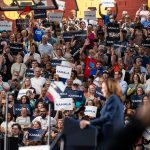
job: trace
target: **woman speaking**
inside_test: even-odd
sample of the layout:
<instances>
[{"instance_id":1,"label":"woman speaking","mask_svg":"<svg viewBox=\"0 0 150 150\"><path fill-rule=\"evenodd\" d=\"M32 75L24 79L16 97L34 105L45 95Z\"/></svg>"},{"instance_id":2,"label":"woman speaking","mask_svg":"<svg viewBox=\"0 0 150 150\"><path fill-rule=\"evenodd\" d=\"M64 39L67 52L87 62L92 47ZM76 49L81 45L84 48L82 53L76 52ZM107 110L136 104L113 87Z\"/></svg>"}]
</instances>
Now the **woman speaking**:
<instances>
[{"instance_id":1,"label":"woman speaking","mask_svg":"<svg viewBox=\"0 0 150 150\"><path fill-rule=\"evenodd\" d=\"M116 80L112 79L108 79L108 80L102 83L102 92L104 96L105 98L106 96L106 100L104 105L100 112L100 117L90 121L82 120L80 122L80 128L83 129L88 125L93 125L100 126L100 135L102 135L101 139L102 139L100 143L101 143L100 149L104 149L105 146L112 136L119 128L123 127L124 123L124 107L122 103L123 96L121 90L119 83ZM102 144L103 143L105 144Z\"/></svg>"}]
</instances>

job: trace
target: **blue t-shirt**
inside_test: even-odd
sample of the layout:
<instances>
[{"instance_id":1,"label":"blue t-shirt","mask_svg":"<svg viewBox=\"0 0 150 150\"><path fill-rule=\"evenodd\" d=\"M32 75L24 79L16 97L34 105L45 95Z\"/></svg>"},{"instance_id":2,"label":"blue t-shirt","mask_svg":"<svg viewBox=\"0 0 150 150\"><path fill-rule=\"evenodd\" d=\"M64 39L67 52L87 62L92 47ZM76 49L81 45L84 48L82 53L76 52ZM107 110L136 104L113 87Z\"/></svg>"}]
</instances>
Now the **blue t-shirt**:
<instances>
[{"instance_id":1,"label":"blue t-shirt","mask_svg":"<svg viewBox=\"0 0 150 150\"><path fill-rule=\"evenodd\" d=\"M42 36L44 35L44 31L40 29L35 28L34 31L34 36L33 34L34 41L39 42L42 40Z\"/></svg>"}]
</instances>

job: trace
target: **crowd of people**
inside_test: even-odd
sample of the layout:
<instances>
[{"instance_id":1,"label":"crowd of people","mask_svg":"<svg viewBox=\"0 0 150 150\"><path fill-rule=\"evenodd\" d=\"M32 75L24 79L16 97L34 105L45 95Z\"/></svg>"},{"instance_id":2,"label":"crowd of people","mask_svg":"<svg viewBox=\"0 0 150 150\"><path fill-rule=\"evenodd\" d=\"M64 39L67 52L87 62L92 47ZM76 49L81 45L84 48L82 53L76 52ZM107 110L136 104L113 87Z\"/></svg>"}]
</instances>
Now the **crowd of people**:
<instances>
[{"instance_id":1,"label":"crowd of people","mask_svg":"<svg viewBox=\"0 0 150 150\"><path fill-rule=\"evenodd\" d=\"M46 144L50 133L50 143L54 140L63 129L63 122L64 118L69 116L78 119L91 121L101 116L100 110L105 106L106 97L102 88L103 84L112 78L119 83L121 90L121 102L124 107L124 114L117 114L124 116L124 126L129 123L139 106L150 104L150 13L145 3L135 13L135 18L131 18L127 11L123 11L120 19L117 18L118 8L117 3L115 3L115 13L111 8L107 8L107 15L102 14L100 5L100 13L103 24L99 25L99 20L86 20L76 18L76 10L71 10L69 18L63 18L62 22L51 22L48 18L40 19L34 19L34 14L26 16L25 21L29 21L25 28L17 27L10 31L1 31L0 38L0 137L3 138L6 131L6 122L5 118L6 112L6 101L8 101L8 115L7 119L8 123L8 137L18 137L19 146L37 145ZM66 85L66 90L79 91L83 92L82 100L73 99L74 105L73 110L55 110L54 101L47 94L49 88L54 81L59 81ZM150 135L148 128L133 147L139 150L145 148L149 149ZM66 66L72 69L70 79L60 78L56 71L56 65L51 65L54 61L58 63L62 66ZM95 118L84 114L85 106L93 106L97 107L97 113ZM23 48L20 52L11 48L15 45L23 44ZM35 134L39 134L38 139L29 138L29 132ZM85 33L85 37L78 37L73 33L78 32ZM25 94L18 98L20 90L28 90ZM1 15L0 21L6 21L5 15ZM74 35L68 40L65 35ZM15 106L20 106L18 112ZM51 104L51 108L49 112L49 104Z\"/></svg>"}]
</instances>

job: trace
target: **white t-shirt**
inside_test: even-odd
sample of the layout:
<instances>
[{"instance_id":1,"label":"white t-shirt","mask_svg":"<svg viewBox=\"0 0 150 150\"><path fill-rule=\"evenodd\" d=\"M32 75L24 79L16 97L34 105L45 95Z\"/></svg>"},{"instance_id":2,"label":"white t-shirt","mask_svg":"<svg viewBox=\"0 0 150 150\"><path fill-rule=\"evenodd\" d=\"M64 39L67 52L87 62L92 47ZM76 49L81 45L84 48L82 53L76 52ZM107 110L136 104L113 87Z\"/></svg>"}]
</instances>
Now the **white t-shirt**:
<instances>
[{"instance_id":1,"label":"white t-shirt","mask_svg":"<svg viewBox=\"0 0 150 150\"><path fill-rule=\"evenodd\" d=\"M53 51L53 46L51 44L47 43L48 44L40 44L39 47L39 51L41 55L46 54L48 54L50 56Z\"/></svg>"}]
</instances>

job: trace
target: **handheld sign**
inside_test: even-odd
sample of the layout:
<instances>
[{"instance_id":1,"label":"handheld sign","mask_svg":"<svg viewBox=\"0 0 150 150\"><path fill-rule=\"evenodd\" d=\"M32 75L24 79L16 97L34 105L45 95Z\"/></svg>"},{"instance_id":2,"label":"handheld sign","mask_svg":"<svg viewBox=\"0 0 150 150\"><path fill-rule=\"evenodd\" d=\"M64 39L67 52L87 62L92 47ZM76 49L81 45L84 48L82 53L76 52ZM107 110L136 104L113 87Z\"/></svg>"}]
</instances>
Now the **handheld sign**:
<instances>
[{"instance_id":1,"label":"handheld sign","mask_svg":"<svg viewBox=\"0 0 150 150\"><path fill-rule=\"evenodd\" d=\"M52 59L50 62L52 67L56 67L56 66L61 64L62 60Z\"/></svg>"},{"instance_id":2,"label":"handheld sign","mask_svg":"<svg viewBox=\"0 0 150 150\"><path fill-rule=\"evenodd\" d=\"M143 40L142 45L143 47L150 48L150 39L145 39L147 40Z\"/></svg>"},{"instance_id":3,"label":"handheld sign","mask_svg":"<svg viewBox=\"0 0 150 150\"><path fill-rule=\"evenodd\" d=\"M12 31L12 25L13 23L12 22L4 21L0 21L0 31Z\"/></svg>"},{"instance_id":4,"label":"handheld sign","mask_svg":"<svg viewBox=\"0 0 150 150\"><path fill-rule=\"evenodd\" d=\"M95 20L96 18L96 11L84 11L84 19L87 20Z\"/></svg>"},{"instance_id":5,"label":"handheld sign","mask_svg":"<svg viewBox=\"0 0 150 150\"><path fill-rule=\"evenodd\" d=\"M33 93L34 90L32 89L20 89L18 94L17 99L19 99L23 96L26 95L27 92L30 91Z\"/></svg>"},{"instance_id":6,"label":"handheld sign","mask_svg":"<svg viewBox=\"0 0 150 150\"><path fill-rule=\"evenodd\" d=\"M65 2L60 0L56 0L56 1L58 5L58 10L60 10L64 11L65 7Z\"/></svg>"},{"instance_id":7,"label":"handheld sign","mask_svg":"<svg viewBox=\"0 0 150 150\"><path fill-rule=\"evenodd\" d=\"M97 111L97 107L95 106L85 106L85 110L84 114L91 117L96 117Z\"/></svg>"},{"instance_id":8,"label":"handheld sign","mask_svg":"<svg viewBox=\"0 0 150 150\"><path fill-rule=\"evenodd\" d=\"M114 7L114 0L101 0L102 6L105 7Z\"/></svg>"},{"instance_id":9,"label":"handheld sign","mask_svg":"<svg viewBox=\"0 0 150 150\"><path fill-rule=\"evenodd\" d=\"M72 68L67 67L63 66L56 66L56 74L58 74L60 78L69 79L70 79L71 75Z\"/></svg>"},{"instance_id":10,"label":"handheld sign","mask_svg":"<svg viewBox=\"0 0 150 150\"><path fill-rule=\"evenodd\" d=\"M39 19L46 18L47 17L47 13L46 10L38 9L39 10L34 10L34 19Z\"/></svg>"},{"instance_id":11,"label":"handheld sign","mask_svg":"<svg viewBox=\"0 0 150 150\"><path fill-rule=\"evenodd\" d=\"M50 146L48 145L42 145L40 146L29 146L19 147L19 150L50 150Z\"/></svg>"},{"instance_id":12,"label":"handheld sign","mask_svg":"<svg viewBox=\"0 0 150 150\"><path fill-rule=\"evenodd\" d=\"M29 130L28 128L28 140L33 141L41 141L45 133L45 130L39 129L34 129L30 128Z\"/></svg>"},{"instance_id":13,"label":"handheld sign","mask_svg":"<svg viewBox=\"0 0 150 150\"><path fill-rule=\"evenodd\" d=\"M13 110L13 114L17 116L19 116L21 112L22 107L26 107L27 109L27 114L30 115L31 113L29 104L14 104Z\"/></svg>"},{"instance_id":14,"label":"handheld sign","mask_svg":"<svg viewBox=\"0 0 150 150\"><path fill-rule=\"evenodd\" d=\"M114 43L114 41L113 37L106 37L106 46L112 46Z\"/></svg>"},{"instance_id":15,"label":"handheld sign","mask_svg":"<svg viewBox=\"0 0 150 150\"><path fill-rule=\"evenodd\" d=\"M57 12L53 13L49 13L49 19L50 21L54 21L61 22L62 21L63 13Z\"/></svg>"},{"instance_id":16,"label":"handheld sign","mask_svg":"<svg viewBox=\"0 0 150 150\"><path fill-rule=\"evenodd\" d=\"M107 26L107 32L108 32L111 33L109 32L119 33L120 31L120 29L119 24L115 23L109 23Z\"/></svg>"},{"instance_id":17,"label":"handheld sign","mask_svg":"<svg viewBox=\"0 0 150 150\"><path fill-rule=\"evenodd\" d=\"M66 110L73 110L73 99L71 98L65 98L63 99L59 99L55 100L54 105L55 110L63 110L61 109Z\"/></svg>"},{"instance_id":18,"label":"handheld sign","mask_svg":"<svg viewBox=\"0 0 150 150\"><path fill-rule=\"evenodd\" d=\"M14 54L19 53L17 52L22 52L23 50L23 44L21 43L10 43L10 51Z\"/></svg>"},{"instance_id":19,"label":"handheld sign","mask_svg":"<svg viewBox=\"0 0 150 150\"><path fill-rule=\"evenodd\" d=\"M22 30L26 28L28 25L29 27L29 20L25 19L16 19L16 25L17 29Z\"/></svg>"}]
</instances>

